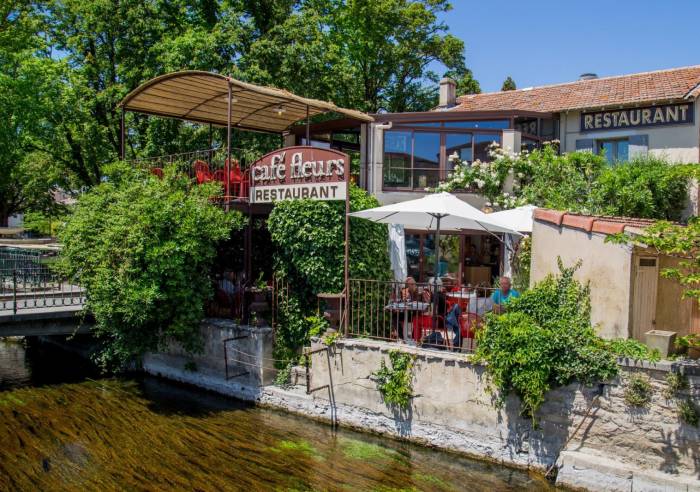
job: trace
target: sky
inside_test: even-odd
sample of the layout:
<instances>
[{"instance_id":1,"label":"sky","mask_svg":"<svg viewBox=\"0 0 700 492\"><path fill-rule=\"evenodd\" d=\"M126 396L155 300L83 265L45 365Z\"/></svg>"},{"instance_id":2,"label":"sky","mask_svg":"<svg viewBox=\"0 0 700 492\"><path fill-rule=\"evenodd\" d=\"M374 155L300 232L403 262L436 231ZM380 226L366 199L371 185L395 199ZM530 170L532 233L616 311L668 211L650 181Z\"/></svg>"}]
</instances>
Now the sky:
<instances>
[{"instance_id":1,"label":"sky","mask_svg":"<svg viewBox=\"0 0 700 492\"><path fill-rule=\"evenodd\" d=\"M453 10L442 16L451 33L464 41L467 65L480 83L483 92L499 91L504 80L509 74L515 81L518 88L573 81L586 72L596 73L601 77L700 64L700 0L528 0L452 0Z\"/></svg>"}]
</instances>

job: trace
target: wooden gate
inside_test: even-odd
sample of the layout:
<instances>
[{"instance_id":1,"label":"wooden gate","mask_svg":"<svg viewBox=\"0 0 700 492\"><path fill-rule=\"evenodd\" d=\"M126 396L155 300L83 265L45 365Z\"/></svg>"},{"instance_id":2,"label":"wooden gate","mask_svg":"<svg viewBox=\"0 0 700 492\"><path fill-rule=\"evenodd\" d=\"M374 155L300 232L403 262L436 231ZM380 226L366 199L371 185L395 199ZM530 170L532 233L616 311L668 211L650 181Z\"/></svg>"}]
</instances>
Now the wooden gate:
<instances>
[{"instance_id":1,"label":"wooden gate","mask_svg":"<svg viewBox=\"0 0 700 492\"><path fill-rule=\"evenodd\" d=\"M655 328L656 307L658 280L658 259L654 257L635 256L634 265L634 280L632 293L633 297L632 320L632 337L640 341L644 341L646 332Z\"/></svg>"}]
</instances>

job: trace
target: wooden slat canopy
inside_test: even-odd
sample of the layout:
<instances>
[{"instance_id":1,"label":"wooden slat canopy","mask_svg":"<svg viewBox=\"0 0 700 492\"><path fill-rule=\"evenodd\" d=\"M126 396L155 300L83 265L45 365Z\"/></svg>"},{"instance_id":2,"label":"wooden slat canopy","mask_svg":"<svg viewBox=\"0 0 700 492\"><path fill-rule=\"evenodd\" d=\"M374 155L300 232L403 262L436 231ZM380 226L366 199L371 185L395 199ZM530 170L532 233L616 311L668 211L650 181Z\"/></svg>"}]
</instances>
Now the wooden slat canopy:
<instances>
[{"instance_id":1,"label":"wooden slat canopy","mask_svg":"<svg viewBox=\"0 0 700 492\"><path fill-rule=\"evenodd\" d=\"M228 93L230 84L232 97L231 126L249 130L281 133L287 130L295 123L307 117L307 107L309 116L330 112L338 113L350 118L365 122L374 121L371 116L358 111L340 108L329 102L304 98L283 90L250 84L219 74L202 71L182 71L163 75L147 81L127 95L119 104L124 110L221 126L227 126Z\"/></svg>"}]
</instances>

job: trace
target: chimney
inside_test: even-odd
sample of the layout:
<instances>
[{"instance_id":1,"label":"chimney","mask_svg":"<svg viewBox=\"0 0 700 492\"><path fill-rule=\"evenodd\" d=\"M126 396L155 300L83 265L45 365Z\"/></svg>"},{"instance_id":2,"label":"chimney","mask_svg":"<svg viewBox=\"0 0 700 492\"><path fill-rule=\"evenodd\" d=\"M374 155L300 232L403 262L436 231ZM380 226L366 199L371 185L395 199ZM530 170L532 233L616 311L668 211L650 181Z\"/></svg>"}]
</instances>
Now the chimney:
<instances>
[{"instance_id":1,"label":"chimney","mask_svg":"<svg viewBox=\"0 0 700 492\"><path fill-rule=\"evenodd\" d=\"M595 73L584 73L580 75L579 79L580 81L597 79L598 77L599 76Z\"/></svg>"},{"instance_id":2,"label":"chimney","mask_svg":"<svg viewBox=\"0 0 700 492\"><path fill-rule=\"evenodd\" d=\"M447 108L455 106L456 102L456 82L452 79L448 77L445 77L439 81L439 108Z\"/></svg>"}]
</instances>

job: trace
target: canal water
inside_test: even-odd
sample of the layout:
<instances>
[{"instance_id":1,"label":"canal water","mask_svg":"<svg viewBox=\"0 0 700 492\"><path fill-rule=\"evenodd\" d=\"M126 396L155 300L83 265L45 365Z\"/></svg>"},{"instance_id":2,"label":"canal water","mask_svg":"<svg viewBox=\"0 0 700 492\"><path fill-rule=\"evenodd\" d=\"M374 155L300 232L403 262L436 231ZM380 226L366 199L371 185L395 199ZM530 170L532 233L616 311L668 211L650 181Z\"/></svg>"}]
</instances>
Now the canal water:
<instances>
[{"instance_id":1,"label":"canal water","mask_svg":"<svg viewBox=\"0 0 700 492\"><path fill-rule=\"evenodd\" d=\"M150 377L104 378L78 357L47 345L0 340L0 490L318 490L404 490L469 491L554 490L546 481L532 474L400 442L330 427L314 421L271 410L256 408L244 403Z\"/></svg>"}]
</instances>

